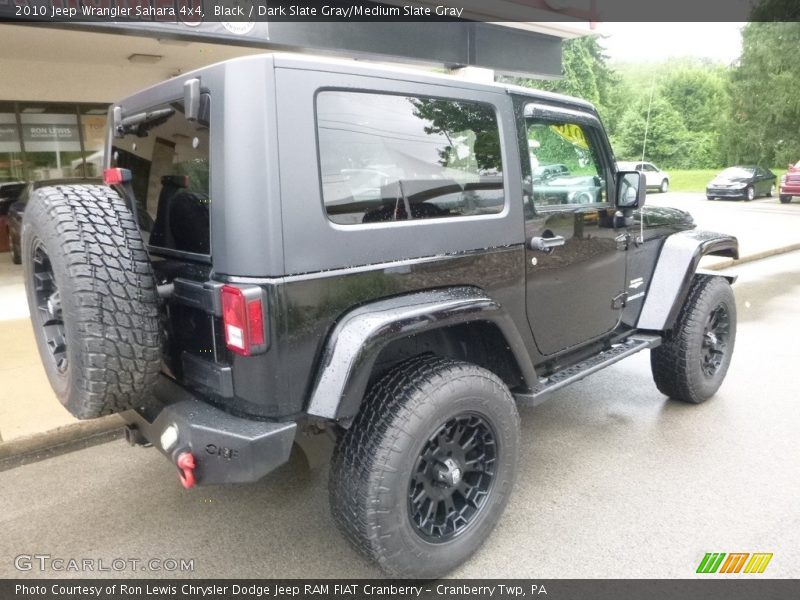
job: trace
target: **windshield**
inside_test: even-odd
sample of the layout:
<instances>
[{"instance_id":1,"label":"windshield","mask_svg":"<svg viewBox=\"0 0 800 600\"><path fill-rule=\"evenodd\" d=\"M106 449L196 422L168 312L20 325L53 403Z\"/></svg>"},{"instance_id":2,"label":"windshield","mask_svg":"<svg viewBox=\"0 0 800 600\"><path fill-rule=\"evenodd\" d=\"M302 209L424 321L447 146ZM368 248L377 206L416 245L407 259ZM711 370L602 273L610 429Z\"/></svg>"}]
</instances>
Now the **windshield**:
<instances>
[{"instance_id":1,"label":"windshield","mask_svg":"<svg viewBox=\"0 0 800 600\"><path fill-rule=\"evenodd\" d=\"M726 178L747 178L752 177L753 173L753 168L735 167L731 167L721 172L719 176Z\"/></svg>"}]
</instances>

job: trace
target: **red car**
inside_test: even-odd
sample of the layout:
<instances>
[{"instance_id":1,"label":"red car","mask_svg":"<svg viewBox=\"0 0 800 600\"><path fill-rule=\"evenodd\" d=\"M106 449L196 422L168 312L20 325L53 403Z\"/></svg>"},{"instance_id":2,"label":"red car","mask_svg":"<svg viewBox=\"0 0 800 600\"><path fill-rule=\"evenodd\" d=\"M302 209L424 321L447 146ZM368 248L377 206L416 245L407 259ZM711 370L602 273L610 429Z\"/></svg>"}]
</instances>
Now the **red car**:
<instances>
[{"instance_id":1,"label":"red car","mask_svg":"<svg viewBox=\"0 0 800 600\"><path fill-rule=\"evenodd\" d=\"M794 166L790 165L786 174L781 178L780 185L780 203L789 203L793 196L800 196L800 160Z\"/></svg>"}]
</instances>

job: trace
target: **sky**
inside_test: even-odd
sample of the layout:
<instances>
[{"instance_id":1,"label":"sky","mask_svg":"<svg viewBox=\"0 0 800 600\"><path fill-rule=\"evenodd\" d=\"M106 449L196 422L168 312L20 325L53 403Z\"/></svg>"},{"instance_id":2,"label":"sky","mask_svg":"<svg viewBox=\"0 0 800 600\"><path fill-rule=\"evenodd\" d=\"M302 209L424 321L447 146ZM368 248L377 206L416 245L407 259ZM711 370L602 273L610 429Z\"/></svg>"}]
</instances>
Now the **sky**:
<instances>
[{"instance_id":1,"label":"sky","mask_svg":"<svg viewBox=\"0 0 800 600\"><path fill-rule=\"evenodd\" d=\"M606 54L613 62L660 62L673 57L692 57L707 58L727 64L734 62L739 56L741 48L740 30L744 23L706 22L708 23L599 23L594 31L601 36L600 43L606 50Z\"/></svg>"}]
</instances>

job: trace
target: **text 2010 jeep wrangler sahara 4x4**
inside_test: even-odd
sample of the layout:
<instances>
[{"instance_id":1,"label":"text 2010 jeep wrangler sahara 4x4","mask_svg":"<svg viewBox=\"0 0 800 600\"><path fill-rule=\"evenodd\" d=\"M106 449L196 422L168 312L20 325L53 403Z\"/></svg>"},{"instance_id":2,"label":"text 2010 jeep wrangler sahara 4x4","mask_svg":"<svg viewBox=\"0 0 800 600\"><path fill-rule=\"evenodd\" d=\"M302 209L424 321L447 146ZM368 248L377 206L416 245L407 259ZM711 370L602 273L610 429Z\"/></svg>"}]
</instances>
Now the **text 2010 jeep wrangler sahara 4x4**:
<instances>
[{"instance_id":1,"label":"text 2010 jeep wrangler sahara 4x4","mask_svg":"<svg viewBox=\"0 0 800 600\"><path fill-rule=\"evenodd\" d=\"M473 554L498 521L515 480L519 431L517 404L537 404L551 393L643 349L649 349L656 387L670 398L699 404L715 393L728 370L737 329L734 298L727 278L695 272L703 254L738 256L736 238L697 230L687 213L662 207L642 211L646 186L639 172L619 172L595 108L580 100L532 90L299 56L265 55L224 62L165 82L121 101L109 110L106 186L58 186L38 189L24 216L22 251L29 304L39 349L52 385L65 408L81 419L122 411L132 443L151 443L175 463L184 486L255 481L288 460L297 433L329 430L337 437L328 486L334 520L355 546L389 573L425 577L441 576ZM546 164L559 165L559 185L543 184L533 173Z\"/></svg>"}]
</instances>

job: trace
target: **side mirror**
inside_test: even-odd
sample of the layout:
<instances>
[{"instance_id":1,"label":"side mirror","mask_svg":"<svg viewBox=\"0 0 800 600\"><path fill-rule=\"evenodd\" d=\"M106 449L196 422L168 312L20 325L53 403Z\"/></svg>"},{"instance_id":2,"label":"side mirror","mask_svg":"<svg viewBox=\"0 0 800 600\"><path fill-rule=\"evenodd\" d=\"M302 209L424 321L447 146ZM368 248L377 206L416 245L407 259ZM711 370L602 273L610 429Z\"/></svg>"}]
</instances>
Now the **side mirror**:
<instances>
[{"instance_id":1,"label":"side mirror","mask_svg":"<svg viewBox=\"0 0 800 600\"><path fill-rule=\"evenodd\" d=\"M634 171L621 171L616 174L616 204L617 208L622 209L634 210L644 206L646 197L646 178L644 172Z\"/></svg>"}]
</instances>

